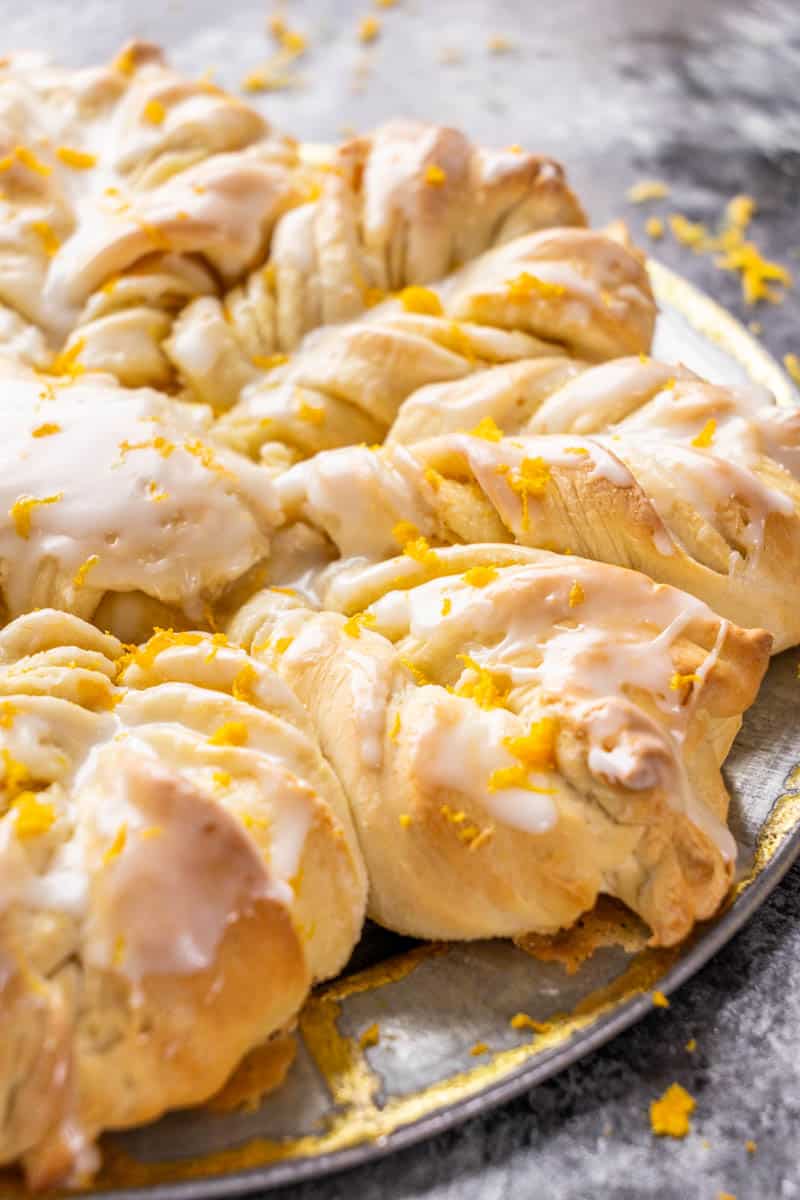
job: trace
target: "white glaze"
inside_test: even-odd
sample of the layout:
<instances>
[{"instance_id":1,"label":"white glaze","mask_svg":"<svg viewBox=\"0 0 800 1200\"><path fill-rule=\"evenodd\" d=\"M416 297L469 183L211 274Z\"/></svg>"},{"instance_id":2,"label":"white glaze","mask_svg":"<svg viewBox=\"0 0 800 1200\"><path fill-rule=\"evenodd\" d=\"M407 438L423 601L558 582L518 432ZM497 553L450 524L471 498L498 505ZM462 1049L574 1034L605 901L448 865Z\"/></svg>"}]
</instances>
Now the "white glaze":
<instances>
[{"instance_id":1,"label":"white glaze","mask_svg":"<svg viewBox=\"0 0 800 1200\"><path fill-rule=\"evenodd\" d=\"M531 424L531 430L549 432L573 429L577 432L606 431L593 439L627 463L633 475L648 468L642 485L666 528L653 537L660 552L669 553L673 507L688 501L702 519L724 536L721 515L734 497L744 504L750 521L740 533L747 565L755 564L763 546L766 521L772 512L791 517L795 505L778 483L768 483L759 470L764 459L770 459L800 480L800 418L795 411L779 409L766 390L757 386L716 386L702 381L686 369L635 357L594 367L559 390L540 408ZM736 550L731 554L730 571L743 569L742 557ZM696 440L707 429L713 430L707 445Z\"/></svg>"},{"instance_id":2,"label":"white glaze","mask_svg":"<svg viewBox=\"0 0 800 1200\"><path fill-rule=\"evenodd\" d=\"M512 487L507 474L497 470L507 467L517 472L525 459L540 459L549 466L584 471L587 463L591 464L588 478L602 478L618 488L633 487L634 481L629 470L617 456L615 443L610 445L599 440L568 436L529 437L525 436L504 439L500 442L490 442L481 438L457 434L431 440L421 445L417 452L424 460L435 461L437 454L455 452L463 455L476 480L504 522L521 541L526 540L525 507L520 496ZM574 454L575 449L583 450L586 454ZM527 502L535 505L535 497Z\"/></svg>"},{"instance_id":3,"label":"white glaze","mask_svg":"<svg viewBox=\"0 0 800 1200\"><path fill-rule=\"evenodd\" d=\"M242 882L231 872L215 872L215 888L199 886L203 865L214 854L196 821L175 818L164 823L158 836L143 839L141 832L153 823L147 807L148 792L171 778L154 757L146 742L129 736L122 745L107 745L93 750L76 787L78 798L92 826L102 835L104 845L112 842L117 829L126 828L125 846L112 862L90 862L90 869L103 871L103 912L88 908L87 955L99 965L108 966L113 962L116 936L125 938L124 971L134 981L150 975L199 972L211 966L227 927L245 914L255 901L270 896L269 879L265 871L254 889L253 878Z\"/></svg>"},{"instance_id":4,"label":"white glaze","mask_svg":"<svg viewBox=\"0 0 800 1200\"><path fill-rule=\"evenodd\" d=\"M766 522L772 512L791 517L795 511L791 498L777 488L769 486L747 465L704 450L667 441L656 432L645 434L629 434L619 440L598 436L597 441L627 460L632 470L636 470L637 452L642 452L657 466L658 474L648 473L646 491L654 508L666 527L670 529L673 505L688 502L705 522L722 534L722 513L735 497L745 505L749 519L737 534L744 547L747 562L754 566L763 547ZM731 550L729 570L734 571L740 566L742 557L738 550Z\"/></svg>"},{"instance_id":5,"label":"white glaze","mask_svg":"<svg viewBox=\"0 0 800 1200\"><path fill-rule=\"evenodd\" d=\"M625 708L644 692L661 714L652 736L662 747L669 769L662 781L670 802L710 835L726 858L733 853L732 839L725 826L697 802L687 780L681 749L687 726L707 676L719 656L727 628L702 601L631 572L585 560L544 554L538 563L499 569L496 580L477 588L459 576L446 576L408 590L391 592L371 606L377 629L398 642L408 636L435 655L438 647L455 645L491 674L507 681L524 696L533 688L540 702L557 706L566 702L590 713L599 740L604 736L604 726L598 725L597 702L610 703L615 733L623 734L609 751L598 742L589 758L590 769L627 787L642 788L656 784L654 758L641 756L643 744L636 732L624 733L631 718ZM700 669L688 704L684 689L670 687L675 670L670 650L683 631L695 620L716 622L715 642ZM478 711L467 707L475 726L506 721L503 710ZM482 790L484 803L491 804L485 777L468 768L463 778ZM570 606L570 592L576 582L583 591L580 603ZM428 744L420 769L437 758ZM443 600L450 600L449 612L442 614ZM461 736L446 733L451 742Z\"/></svg>"},{"instance_id":6,"label":"white glaze","mask_svg":"<svg viewBox=\"0 0 800 1200\"><path fill-rule=\"evenodd\" d=\"M392 531L399 522L411 522L423 533L430 533L433 524L424 504L426 490L422 470L410 453L398 446L392 453L354 446L321 453L285 472L276 482L276 490L285 518L306 520L324 531L336 546L342 558L364 557L375 560L387 557L400 548Z\"/></svg>"},{"instance_id":7,"label":"white glaze","mask_svg":"<svg viewBox=\"0 0 800 1200\"><path fill-rule=\"evenodd\" d=\"M292 907L292 889L314 813L315 790L292 770L308 756L304 713L284 682L238 649L217 645L207 636L198 645L171 644L146 668L132 664L125 671L134 683L111 712L93 713L51 696L9 696L13 716L0 739L15 761L24 763L37 783L58 780L44 795L58 818L46 835L19 841L13 809L0 819L0 911L14 904L65 914L87 924L87 955L100 966L113 965L135 981L145 975L203 970L210 966L227 926L262 896ZM247 838L228 813L237 813L235 790L229 805L215 804L220 795L213 771L222 765L246 802L249 788L259 806L267 799L268 857L265 865L254 844L247 884L225 871L214 874L221 886L210 892L198 866L206 853L192 796L235 838ZM247 688L267 713L296 715L301 727L274 719L225 694L244 667L248 667ZM224 719L244 721L249 733L246 745L213 746L208 737ZM183 807L165 809L176 817L153 819L175 787L185 795ZM163 911L163 891L156 882L183 880L172 889L169 914ZM97 879L102 882L105 918L96 908ZM107 855L121 829L125 835L112 858ZM79 647L73 650L79 667L90 665ZM157 683L159 675L197 681ZM121 935L126 947L121 963L115 945ZM219 722L208 705L221 705ZM121 911L116 913L114 896L120 897ZM65 618L65 635L75 630ZM58 691L58 674L50 685ZM156 824L156 836L146 834Z\"/></svg>"},{"instance_id":8,"label":"white glaze","mask_svg":"<svg viewBox=\"0 0 800 1200\"><path fill-rule=\"evenodd\" d=\"M533 784L547 790L539 792L513 787L493 791L486 785L494 770L512 767L517 762L503 743L503 739L518 736L526 731L520 720L504 710L480 711L470 702L452 697L442 698L432 690L427 719L415 738L413 754L413 769L424 789L451 791L480 802L497 822L526 833L541 834L554 827L557 817L556 808L549 790L563 790L563 783L557 776L546 772L531 772L530 779Z\"/></svg>"},{"instance_id":9,"label":"white glaze","mask_svg":"<svg viewBox=\"0 0 800 1200\"><path fill-rule=\"evenodd\" d=\"M15 565L6 575L4 590L12 616L53 599L52 592L41 593L43 566L50 561L57 568L56 594L66 606L90 613L104 591L140 590L203 620L204 606L220 588L266 556L277 510L270 484L253 464L224 448L212 448L217 471L185 448L205 446L210 415L201 407L180 405L150 390L124 391L105 377L93 376L67 386L12 369L0 379L0 412L5 430L0 459L0 558ZM29 536L20 536L11 513L22 497L46 498L59 495L61 500L31 509ZM159 436L175 447L167 457L151 445ZM33 430L45 424L59 425L59 432L34 438ZM94 556L98 557L79 585L74 584L76 573Z\"/></svg>"}]
</instances>

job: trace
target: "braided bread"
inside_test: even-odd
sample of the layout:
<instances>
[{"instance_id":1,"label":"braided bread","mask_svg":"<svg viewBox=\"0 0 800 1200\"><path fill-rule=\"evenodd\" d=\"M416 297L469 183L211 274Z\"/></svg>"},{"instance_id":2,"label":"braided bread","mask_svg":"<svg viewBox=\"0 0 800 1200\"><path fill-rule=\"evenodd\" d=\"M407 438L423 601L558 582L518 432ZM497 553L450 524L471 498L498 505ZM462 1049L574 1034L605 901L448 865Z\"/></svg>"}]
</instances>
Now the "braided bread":
<instances>
[{"instance_id":1,"label":"braided bread","mask_svg":"<svg viewBox=\"0 0 800 1200\"><path fill-rule=\"evenodd\" d=\"M220 1087L244 1053L295 1017L312 981L340 971L361 931L366 881L345 801L298 702L276 676L218 635L163 633L126 655L118 641L69 614L45 610L15 620L0 635L0 965L3 1036L0 1051L0 1163L20 1158L33 1186L84 1181L95 1164L94 1139L101 1130L142 1123L171 1107L200 1102Z\"/></svg>"},{"instance_id":2,"label":"braided bread","mask_svg":"<svg viewBox=\"0 0 800 1200\"><path fill-rule=\"evenodd\" d=\"M14 342L31 366L46 367L55 347L68 350L88 369L113 371L126 384L174 385L176 369L202 398L209 399L210 346L224 345L228 378L214 405L224 406L257 372L252 361L291 349L318 324L353 318L380 295L447 274L490 247L545 226L586 223L557 163L516 150L490 151L474 146L461 132L438 126L396 121L343 144L325 161L289 139L275 136L258 112L206 81L189 80L170 70L156 46L137 42L125 48L109 67L77 72L51 67L37 57L16 56L0 72L0 167L4 172L4 232L0 242L0 303L24 326L26 338L0 328L0 345ZM192 329L215 330L201 367ZM170 339L174 315L189 303L191 312ZM222 302L215 297L221 286L230 290Z\"/></svg>"},{"instance_id":3,"label":"braided bread","mask_svg":"<svg viewBox=\"0 0 800 1200\"><path fill-rule=\"evenodd\" d=\"M719 387L647 357L657 313L644 259L621 225L592 232L557 162L518 150L490 151L445 126L395 120L327 152L275 134L255 110L211 84L173 73L156 47L135 42L104 68L67 72L24 54L0 63L0 675L0 1162L20 1162L32 1187L83 1186L97 1166L96 1138L211 1097L249 1050L291 1027L313 984L343 970L366 915L407 936L442 939L549 935L569 927L605 893L625 903L651 928L651 945L672 947L720 908L733 877L736 853L721 768L774 649L800 642L792 582L800 567L800 417L755 388Z\"/></svg>"},{"instance_id":4,"label":"braided bread","mask_svg":"<svg viewBox=\"0 0 800 1200\"><path fill-rule=\"evenodd\" d=\"M695 920L712 915L727 891L736 847L724 824L728 800L718 767L763 676L771 644L768 633L739 629L714 615L702 602L630 571L539 551L488 545L442 549L424 564L403 558L349 579L339 601L356 614L314 613L283 594L264 592L253 598L234 619L230 632L276 669L307 706L325 752L348 794L370 880L370 914L399 932L423 937L466 938L555 931L574 922L603 891L623 900L651 926L654 944L669 945L686 936Z\"/></svg>"},{"instance_id":5,"label":"braided bread","mask_svg":"<svg viewBox=\"0 0 800 1200\"><path fill-rule=\"evenodd\" d=\"M687 370L636 357L589 368L567 360L543 359L495 368L459 382L420 390L405 403L384 449L347 448L294 467L277 484L288 528L277 538L277 547L305 544L311 566L324 568L338 556L379 560L396 553L398 522L417 527L405 536L412 545L418 533L435 543L510 542L581 555L635 569L697 595L716 611L744 626L766 626L779 650L800 641L800 618L788 582L800 568L800 413L779 407L761 388L708 385ZM372 514L368 526L352 518L359 508ZM473 427L473 433L425 434Z\"/></svg>"},{"instance_id":6,"label":"braided bread","mask_svg":"<svg viewBox=\"0 0 800 1200\"><path fill-rule=\"evenodd\" d=\"M166 348L182 377L200 398L219 407L230 407L246 384L259 378L259 361L295 350L305 333L321 325L351 320L391 292L439 279L492 247L547 226L584 225L584 216L557 163L519 151L491 151L475 146L459 130L413 122L391 122L338 148L320 176L319 198L283 216L275 229L268 262L221 301L209 298L188 306ZM200 330L206 351L199 359L195 347Z\"/></svg>"},{"instance_id":7,"label":"braided bread","mask_svg":"<svg viewBox=\"0 0 800 1200\"><path fill-rule=\"evenodd\" d=\"M123 381L163 383L172 372L159 346L169 327L166 317L187 300L233 282L263 256L275 221L282 212L308 196L308 172L293 141L271 136L268 125L256 111L208 82L185 79L168 68L156 47L139 43L127 47L109 67L72 72L49 66L36 56L10 58L0 72L0 157L3 227L0 237L0 302L40 333L26 349L26 362L43 367L63 343L88 368L118 370Z\"/></svg>"},{"instance_id":8,"label":"braided bread","mask_svg":"<svg viewBox=\"0 0 800 1200\"><path fill-rule=\"evenodd\" d=\"M183 627L210 622L210 607L225 590L253 572L266 559L277 509L270 483L251 462L208 440L210 414L202 406L181 404L153 390L123 390L109 377L89 374L67 382L40 375L11 362L0 362L0 410L4 433L0 455L0 595L6 620L40 605L66 609L111 628L130 641L148 636L154 625Z\"/></svg>"},{"instance_id":9,"label":"braided bread","mask_svg":"<svg viewBox=\"0 0 800 1200\"><path fill-rule=\"evenodd\" d=\"M762 388L709 385L685 369L634 359L594 368L563 386L521 420L522 436L493 442L467 436L437 439L419 446L419 459L429 468L441 467L443 492L437 503L466 538L479 508L487 516L486 499L507 532L521 543L575 552L632 567L700 596L716 611L743 625L763 625L773 634L776 651L800 641L800 619L788 582L800 568L800 412L780 408ZM524 482L524 462L542 464L530 470L530 488ZM510 420L512 432L522 408Z\"/></svg>"},{"instance_id":10,"label":"braided bread","mask_svg":"<svg viewBox=\"0 0 800 1200\"><path fill-rule=\"evenodd\" d=\"M402 402L417 389L434 382L460 380L495 364L570 351L592 360L649 348L656 311L643 262L632 249L606 235L580 229L558 229L531 234L490 251L432 289L410 289L373 310L361 320L309 335L293 357L246 387L241 400L218 422L218 434L233 446L279 468L322 449L355 442L382 440ZM203 352L203 396L224 395L225 354L216 358L221 371L206 375L204 366L215 356L213 331L207 328L195 343ZM190 321L188 309L176 328L172 346Z\"/></svg>"}]
</instances>

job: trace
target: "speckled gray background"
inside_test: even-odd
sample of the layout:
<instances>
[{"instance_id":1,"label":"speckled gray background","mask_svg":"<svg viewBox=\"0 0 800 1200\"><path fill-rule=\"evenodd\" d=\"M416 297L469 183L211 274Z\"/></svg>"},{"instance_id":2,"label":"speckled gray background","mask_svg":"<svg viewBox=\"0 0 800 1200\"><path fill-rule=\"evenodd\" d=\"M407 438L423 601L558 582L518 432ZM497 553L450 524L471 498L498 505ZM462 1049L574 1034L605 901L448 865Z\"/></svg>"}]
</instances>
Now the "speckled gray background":
<instances>
[{"instance_id":1,"label":"speckled gray background","mask_svg":"<svg viewBox=\"0 0 800 1200\"><path fill-rule=\"evenodd\" d=\"M290 0L285 9L291 25L309 33L310 52L297 67L305 86L262 99L275 123L302 137L327 140L399 113L458 123L491 143L518 142L562 157L596 222L624 212L640 235L646 214L676 211L713 223L732 194L747 190L759 203L753 234L767 253L800 270L800 0L724 3L719 0L405 0L381 13L366 0ZM725 1191L742 1200L773 1200L800 1196L800 866L796 866L750 925L662 1010L588 1059L519 1100L431 1142L325 1181L269 1194L278 1200L406 1200L596 1200L715 1200ZM268 55L264 21L270 6L253 0L86 0L78 6L59 0L0 3L5 48L45 48L72 63L111 55L124 38L136 34L167 43L175 63L196 73L214 67L218 81L233 86ZM775 354L800 351L800 302L797 291L780 307L744 311L737 281L665 238L656 253L741 315L763 322L763 340ZM683 1141L655 1140L649 1131L648 1102L676 1079L698 1098L692 1134ZM626 187L642 176L665 178L674 189L670 200L635 210L624 202ZM382 18L382 37L368 53L357 43L357 20L372 11ZM505 35L513 44L505 55L487 52L491 35ZM460 63L441 66L442 52L458 52ZM683 1048L691 1036L699 1043L694 1056ZM748 1137L758 1142L755 1155L744 1148Z\"/></svg>"}]
</instances>

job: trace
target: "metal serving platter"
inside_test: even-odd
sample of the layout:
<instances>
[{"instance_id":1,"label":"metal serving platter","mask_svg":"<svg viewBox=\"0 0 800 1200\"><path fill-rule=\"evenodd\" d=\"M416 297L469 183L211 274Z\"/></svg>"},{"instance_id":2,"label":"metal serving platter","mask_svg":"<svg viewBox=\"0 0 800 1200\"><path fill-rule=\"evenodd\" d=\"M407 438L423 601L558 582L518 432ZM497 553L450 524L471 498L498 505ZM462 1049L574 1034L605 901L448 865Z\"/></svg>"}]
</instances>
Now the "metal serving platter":
<instances>
[{"instance_id":1,"label":"metal serving platter","mask_svg":"<svg viewBox=\"0 0 800 1200\"><path fill-rule=\"evenodd\" d=\"M605 944L591 918L577 936L601 944L572 974L564 960L576 950L575 936L531 956L507 941L419 946L369 925L346 973L311 996L299 1020L296 1055L283 1085L261 1100L258 1093L275 1062L250 1063L236 1090L245 1107L220 1104L174 1113L153 1125L104 1139L104 1166L92 1190L118 1200L195 1200L265 1191L361 1163L437 1133L519 1093L568 1066L648 1013L655 988L669 994L699 969L735 933L769 895L800 851L800 732L793 719L797 698L796 652L775 658L756 704L748 714L724 771L733 797L731 821L739 849L736 883L725 909L678 948L668 951L647 949L633 922L625 945ZM661 310L654 351L718 381L758 380L789 405L799 399L781 369L740 324L692 286L656 262L650 269ZM522 1011L537 1027L512 1027L511 1018ZM18 1182L7 1180L9 1196L22 1189Z\"/></svg>"}]
</instances>

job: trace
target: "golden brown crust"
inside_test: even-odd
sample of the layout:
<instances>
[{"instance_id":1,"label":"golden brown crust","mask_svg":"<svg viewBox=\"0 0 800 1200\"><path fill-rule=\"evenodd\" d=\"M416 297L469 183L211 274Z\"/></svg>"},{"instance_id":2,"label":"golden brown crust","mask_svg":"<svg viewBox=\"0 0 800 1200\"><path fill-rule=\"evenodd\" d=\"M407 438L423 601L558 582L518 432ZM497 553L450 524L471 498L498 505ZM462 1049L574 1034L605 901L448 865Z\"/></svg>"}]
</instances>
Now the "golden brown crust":
<instances>
[{"instance_id":1,"label":"golden brown crust","mask_svg":"<svg viewBox=\"0 0 800 1200\"><path fill-rule=\"evenodd\" d=\"M307 337L292 357L253 377L240 400L218 421L217 434L231 445L280 469L319 450L361 441L372 442L383 438L405 399L428 384L465 380L497 365L562 354L565 348L590 359L649 349L656 309L645 270L636 253L599 233L578 229L555 229L529 234L486 252L464 269L439 281L435 289L414 289L382 304L361 319ZM187 369L201 330L205 354L198 358L198 395L222 408L238 398L226 390L230 333L211 313L211 302L201 301L177 323L172 345L186 338ZM220 346L219 371L207 367Z\"/></svg>"},{"instance_id":2,"label":"golden brown crust","mask_svg":"<svg viewBox=\"0 0 800 1200\"><path fill-rule=\"evenodd\" d=\"M93 1142L100 1130L145 1123L172 1107L201 1102L219 1089L243 1055L295 1017L312 981L340 970L360 932L366 891L364 872L346 802L319 751L304 710L282 682L220 636L160 633L145 646L124 653L121 644L75 617L47 610L18 619L0 635L2 810L0 821L0 1001L4 1032L0 1063L0 1161L21 1160L33 1187L85 1180L96 1164Z\"/></svg>"},{"instance_id":3,"label":"golden brown crust","mask_svg":"<svg viewBox=\"0 0 800 1200\"><path fill-rule=\"evenodd\" d=\"M631 567L700 596L717 611L745 626L763 624L774 634L776 651L800 640L800 626L787 583L800 566L800 420L760 390L707 384L685 369L646 360L626 359L589 370L573 370L527 369L515 380L505 367L484 373L474 397L459 383L410 400L394 431L398 443L424 431L472 428L482 419L507 439L487 444L470 437L442 437L418 444L413 453L442 476L435 503L449 540L473 540L476 525L499 517L504 534L525 544L573 552ZM517 470L523 456L546 463L548 479L536 495L529 491L524 506L505 489L490 486L491 468ZM470 407L461 410L465 393Z\"/></svg>"},{"instance_id":4,"label":"golden brown crust","mask_svg":"<svg viewBox=\"0 0 800 1200\"><path fill-rule=\"evenodd\" d=\"M329 612L313 616L287 598L266 592L249 603L231 625L234 636L257 643L309 708L321 741L349 796L371 880L370 911L374 918L404 933L427 937L513 936L535 929L546 933L569 925L604 891L621 898L647 921L657 944L671 945L720 905L732 873L732 840L723 828L728 802L708 730L740 713L754 697L769 656L769 635L731 627L698 602L627 571L520 548L481 546L433 550L423 563L401 558L347 578L328 592L326 601L356 612L347 621Z\"/></svg>"}]
</instances>

